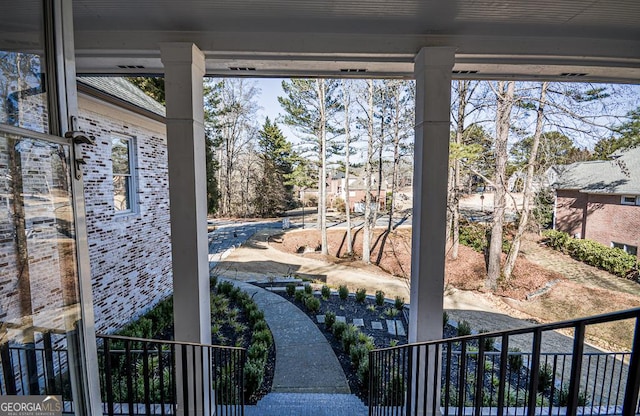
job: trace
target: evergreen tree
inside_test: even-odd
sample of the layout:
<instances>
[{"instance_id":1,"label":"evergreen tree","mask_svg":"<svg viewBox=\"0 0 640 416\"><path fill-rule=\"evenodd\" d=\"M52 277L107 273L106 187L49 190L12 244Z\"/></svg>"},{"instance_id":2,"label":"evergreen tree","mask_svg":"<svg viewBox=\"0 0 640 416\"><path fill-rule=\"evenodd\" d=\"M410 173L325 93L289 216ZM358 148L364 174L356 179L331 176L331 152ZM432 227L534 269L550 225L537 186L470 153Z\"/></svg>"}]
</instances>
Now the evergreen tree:
<instances>
[{"instance_id":1,"label":"evergreen tree","mask_svg":"<svg viewBox=\"0 0 640 416\"><path fill-rule=\"evenodd\" d=\"M629 120L613 130L621 136L602 139L595 144L592 159L599 160L608 160L612 154L618 151L622 151L640 145L640 106L627 114Z\"/></svg>"},{"instance_id":2,"label":"evergreen tree","mask_svg":"<svg viewBox=\"0 0 640 416\"><path fill-rule=\"evenodd\" d=\"M260 158L262 165L262 175L259 181L254 202L258 213L263 217L271 216L293 207L293 187L286 179L292 172L292 144L286 140L279 127L267 117L263 126L259 133L258 145Z\"/></svg>"}]
</instances>

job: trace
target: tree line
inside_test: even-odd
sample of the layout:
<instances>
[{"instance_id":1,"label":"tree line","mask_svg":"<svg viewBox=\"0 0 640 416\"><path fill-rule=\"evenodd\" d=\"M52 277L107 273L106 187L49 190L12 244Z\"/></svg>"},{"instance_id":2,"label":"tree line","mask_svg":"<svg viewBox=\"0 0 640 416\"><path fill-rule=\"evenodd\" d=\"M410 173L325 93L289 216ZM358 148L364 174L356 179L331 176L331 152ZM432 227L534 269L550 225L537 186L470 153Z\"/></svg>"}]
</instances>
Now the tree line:
<instances>
[{"instance_id":1,"label":"tree line","mask_svg":"<svg viewBox=\"0 0 640 416\"><path fill-rule=\"evenodd\" d=\"M317 193L318 217L322 253L328 254L326 213L328 209L327 185L331 176L340 173L344 186L343 192L347 229L347 255L353 255L351 232L355 225L362 227L363 237L362 261L380 262L370 254L375 224L382 214L390 215L383 234L383 242L392 230L397 189L412 164L415 83L407 80L295 79L282 81L283 96L277 97L283 114L276 120L266 119L261 126L256 118L259 90L254 81L246 79L206 79L205 84L205 115L207 150L208 209L211 214L221 216L275 216L302 203L294 191L309 189ZM460 197L480 189L491 189L494 194L494 207L487 233L487 288L496 289L499 279L511 279L522 236L532 224L545 222L540 209L547 197L534 185L541 181L548 167L585 160L606 158L613 152L640 144L640 109L636 88L620 85L597 85L578 83L459 80L452 83L449 192L447 223L448 254L457 259L460 227L463 220L459 206ZM517 208L516 228L506 251L506 261L502 261L506 207L513 191L523 193L523 205ZM350 184L356 177L364 182L364 197L357 201L350 201ZM277 123L288 125L298 137L295 144L284 136ZM350 208L353 202L363 203L364 211L355 224Z\"/></svg>"}]
</instances>

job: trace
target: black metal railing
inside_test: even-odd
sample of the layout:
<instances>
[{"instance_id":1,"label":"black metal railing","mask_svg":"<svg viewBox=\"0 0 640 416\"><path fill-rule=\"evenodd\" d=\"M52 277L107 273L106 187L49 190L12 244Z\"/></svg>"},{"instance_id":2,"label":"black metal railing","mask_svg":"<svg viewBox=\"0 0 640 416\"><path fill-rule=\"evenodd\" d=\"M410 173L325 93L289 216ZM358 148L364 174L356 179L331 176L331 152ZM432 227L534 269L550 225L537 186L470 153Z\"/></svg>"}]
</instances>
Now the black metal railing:
<instances>
[{"instance_id":1,"label":"black metal railing","mask_svg":"<svg viewBox=\"0 0 640 416\"><path fill-rule=\"evenodd\" d=\"M203 414L208 407L211 415L244 415L243 371L245 360L245 350L241 348L227 347L170 341L144 339L106 335L100 335L98 351L103 408L106 415L176 415L177 403L181 403L185 415L193 414L198 415ZM179 384L175 382L179 379L183 381Z\"/></svg>"},{"instance_id":2,"label":"black metal railing","mask_svg":"<svg viewBox=\"0 0 640 416\"><path fill-rule=\"evenodd\" d=\"M236 416L244 415L244 390L243 375L245 359L245 350L241 348L227 347L180 342L98 335L98 363L104 415L175 415L179 404L184 410L183 415L202 415L207 408L211 409L210 414ZM69 333L38 328L33 334L29 343L5 342L0 347L0 395L62 395L64 413L74 413L69 367L69 353L67 348Z\"/></svg>"},{"instance_id":3,"label":"black metal railing","mask_svg":"<svg viewBox=\"0 0 640 416\"><path fill-rule=\"evenodd\" d=\"M393 347L369 352L369 415L415 415L419 414L468 415L573 415L577 413L593 415L640 415L639 391L640 385L640 308L598 316L531 327ZM593 325L634 319L633 343L631 351L618 353L585 352L585 332ZM573 331L573 335L566 352L547 352L543 338L560 329ZM527 345L525 352L509 347Z\"/></svg>"}]
</instances>

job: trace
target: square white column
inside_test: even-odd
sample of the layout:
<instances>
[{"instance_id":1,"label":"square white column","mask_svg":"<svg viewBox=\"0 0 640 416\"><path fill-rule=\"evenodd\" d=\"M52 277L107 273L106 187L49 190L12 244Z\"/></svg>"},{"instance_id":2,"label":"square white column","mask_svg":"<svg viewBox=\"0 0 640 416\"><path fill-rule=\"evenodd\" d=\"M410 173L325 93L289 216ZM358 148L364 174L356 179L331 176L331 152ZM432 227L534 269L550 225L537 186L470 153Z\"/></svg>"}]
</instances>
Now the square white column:
<instances>
[{"instance_id":1,"label":"square white column","mask_svg":"<svg viewBox=\"0 0 640 416\"><path fill-rule=\"evenodd\" d=\"M446 47L422 48L416 57L414 70L416 81L416 91L413 206L412 250L410 301L409 336L410 343L441 339L443 332L442 324L445 262L447 191L450 130L451 81L455 55L455 49ZM437 380L436 349L430 349L420 360L414 359L414 375L410 392L417 399L412 405L411 414L419 415L426 414L431 415L434 408L439 409L439 381L433 386L433 380ZM427 392L426 396L415 392Z\"/></svg>"},{"instance_id":2,"label":"square white column","mask_svg":"<svg viewBox=\"0 0 640 416\"><path fill-rule=\"evenodd\" d=\"M165 71L166 117L170 203L173 286L174 332L176 341L211 344L210 296L207 226L205 139L204 128L203 79L205 71L204 54L193 43L161 43L161 56ZM208 354L204 355L204 363L200 363L199 352L194 358L190 349L187 362L196 364L185 369L180 368L180 354L177 360L178 414L185 414L182 389L186 388L192 397L200 398L209 385L206 381L209 377ZM189 414L209 414L209 404L189 400Z\"/></svg>"}]
</instances>

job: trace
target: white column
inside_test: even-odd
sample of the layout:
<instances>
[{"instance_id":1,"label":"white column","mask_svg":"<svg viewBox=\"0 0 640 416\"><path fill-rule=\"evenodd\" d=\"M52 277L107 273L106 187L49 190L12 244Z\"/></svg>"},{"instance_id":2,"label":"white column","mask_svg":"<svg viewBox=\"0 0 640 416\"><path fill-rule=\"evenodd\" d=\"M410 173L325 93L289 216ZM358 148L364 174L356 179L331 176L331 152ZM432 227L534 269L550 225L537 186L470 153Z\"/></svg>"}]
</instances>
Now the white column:
<instances>
[{"instance_id":1,"label":"white column","mask_svg":"<svg viewBox=\"0 0 640 416\"><path fill-rule=\"evenodd\" d=\"M206 183L203 90L203 78L205 71L204 55L193 43L161 43L161 56L165 71L166 116L170 201L171 234L174 295L174 329L176 341L183 341L210 344L211 340L209 271L208 258ZM188 387L193 396L194 389L199 390L194 397L201 397L200 390L203 386L201 377L209 377L196 371L196 383L192 383L194 375L190 366L185 374L179 373L183 381L179 387ZM189 400L190 414L195 414L194 401ZM181 403L182 395L179 389L179 413L185 410ZM203 411L199 402L198 413Z\"/></svg>"},{"instance_id":2,"label":"white column","mask_svg":"<svg viewBox=\"0 0 640 416\"><path fill-rule=\"evenodd\" d=\"M455 55L455 49L446 47L422 48L416 57L414 71L416 80L415 139L411 280L410 299L409 343L440 339L442 335L442 323L444 280L448 161L450 129L451 78ZM439 388L432 385L435 355L429 351L429 372L425 374L424 359L420 360L422 368L413 368L416 373L412 390L423 391L425 381L427 385L428 396L420 395L413 414L421 415L425 399L427 414L431 414L433 400L438 404Z\"/></svg>"}]
</instances>

